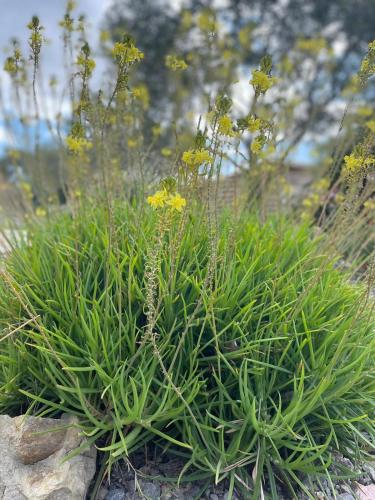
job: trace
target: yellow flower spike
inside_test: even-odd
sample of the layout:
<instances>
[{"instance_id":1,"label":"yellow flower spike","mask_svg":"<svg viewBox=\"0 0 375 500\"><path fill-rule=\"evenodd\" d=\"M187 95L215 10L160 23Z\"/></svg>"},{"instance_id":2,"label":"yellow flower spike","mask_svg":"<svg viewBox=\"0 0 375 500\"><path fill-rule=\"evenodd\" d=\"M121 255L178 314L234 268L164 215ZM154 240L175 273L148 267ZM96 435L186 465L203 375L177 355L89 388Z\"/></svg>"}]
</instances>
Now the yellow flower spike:
<instances>
[{"instance_id":1,"label":"yellow flower spike","mask_svg":"<svg viewBox=\"0 0 375 500\"><path fill-rule=\"evenodd\" d=\"M181 213L183 209L186 205L186 199L182 197L179 193L174 194L170 196L166 202L169 207L173 210L175 210Z\"/></svg>"},{"instance_id":2,"label":"yellow flower spike","mask_svg":"<svg viewBox=\"0 0 375 500\"><path fill-rule=\"evenodd\" d=\"M41 207L37 207L35 211L35 214L36 216L41 218L46 216L47 214L46 210L45 209Z\"/></svg>"},{"instance_id":3,"label":"yellow flower spike","mask_svg":"<svg viewBox=\"0 0 375 500\"><path fill-rule=\"evenodd\" d=\"M148 204L154 209L163 208L168 198L168 194L166 190L165 189L163 190L158 191L153 195L149 196L147 199Z\"/></svg>"}]
</instances>

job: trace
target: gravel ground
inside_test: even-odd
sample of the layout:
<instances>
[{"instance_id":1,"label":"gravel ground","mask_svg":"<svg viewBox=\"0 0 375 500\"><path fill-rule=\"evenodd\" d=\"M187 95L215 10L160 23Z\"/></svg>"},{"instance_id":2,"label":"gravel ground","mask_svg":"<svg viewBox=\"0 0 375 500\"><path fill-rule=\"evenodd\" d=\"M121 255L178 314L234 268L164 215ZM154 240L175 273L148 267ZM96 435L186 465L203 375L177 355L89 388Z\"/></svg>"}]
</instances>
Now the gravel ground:
<instances>
[{"instance_id":1,"label":"gravel ground","mask_svg":"<svg viewBox=\"0 0 375 500\"><path fill-rule=\"evenodd\" d=\"M191 500L195 499L218 500L228 500L228 485L225 481L217 485L212 484L208 485L206 481L183 482L180 487L163 479L167 477L176 477L183 466L183 462L178 459L169 459L165 457L152 458L146 460L144 455L139 454L131 458L133 469L124 462L118 464L113 468L110 480L103 485L99 493L99 500ZM321 478L319 483L312 484L309 478L301 478L309 493L318 500L355 500L359 498L365 500L375 500L375 464L367 464L356 467L348 460L342 457L335 457L340 463L359 475L355 480L335 483L335 494L333 494L327 479ZM281 489L277 492L279 500L286 500L293 499L291 495ZM244 496L237 492L233 497L233 500L245 500L250 497ZM300 500L306 500L310 497L302 492L298 495ZM265 485L264 493L266 499L268 498L267 489ZM335 472L334 466L331 473Z\"/></svg>"}]
</instances>

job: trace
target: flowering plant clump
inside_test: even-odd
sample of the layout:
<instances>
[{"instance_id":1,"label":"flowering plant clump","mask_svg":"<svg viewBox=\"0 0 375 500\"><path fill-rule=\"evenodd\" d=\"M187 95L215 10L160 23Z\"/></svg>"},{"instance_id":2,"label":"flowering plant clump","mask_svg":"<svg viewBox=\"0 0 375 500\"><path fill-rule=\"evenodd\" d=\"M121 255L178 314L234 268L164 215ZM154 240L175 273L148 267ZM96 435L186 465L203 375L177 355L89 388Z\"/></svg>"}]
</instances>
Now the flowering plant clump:
<instances>
[{"instance_id":1,"label":"flowering plant clump","mask_svg":"<svg viewBox=\"0 0 375 500\"><path fill-rule=\"evenodd\" d=\"M250 66L256 55L255 26L249 21L234 39L214 9L186 12L175 29L184 39L167 46L177 53L150 58L136 73L134 65L146 57L128 33L102 32L102 46L113 67L99 92L91 88L95 62L86 39L84 17L72 18L73 3L69 1L62 26L68 79L51 84L49 91L58 99L60 85L64 86L64 112L47 122L57 150L44 152L48 176L38 170L43 154L45 106L38 102L44 95L37 72L43 43L42 27L35 16L30 24L29 57L23 56L17 41L5 64L22 125L35 136L35 150L12 148L6 155L13 172L23 171L16 188L29 221L25 223L31 244L16 246L0 271L0 410L20 413L23 409L75 413L89 442L107 452L108 466L150 443L182 454L196 474L229 482L231 494L243 487L245 498L278 498L279 480L297 489L304 473L329 474L332 452L338 451L351 457L368 456L368 445L375 435L369 415L374 406L373 321L368 307L357 307L375 279L368 270L374 240L368 230L373 220L374 112L362 99L351 117L351 135L327 164L322 152L321 172L301 187L289 161L317 110L314 102L294 128L295 116L306 102L295 84L289 93L287 88L305 68L298 61L332 63L325 40L300 39L277 65L275 77L270 55L264 55L256 69ZM371 43L358 75L364 86L374 70L375 45ZM249 99L238 99L233 85L242 72L242 62L249 64L245 85ZM362 286L360 278L350 281L335 264L340 259L353 268L352 276L367 272L370 285ZM268 478L273 485L272 496L262 490ZM159 69L166 80L153 77ZM30 101L32 113L22 114ZM316 82L325 81L318 70ZM149 40L139 38L146 48Z\"/></svg>"}]
</instances>

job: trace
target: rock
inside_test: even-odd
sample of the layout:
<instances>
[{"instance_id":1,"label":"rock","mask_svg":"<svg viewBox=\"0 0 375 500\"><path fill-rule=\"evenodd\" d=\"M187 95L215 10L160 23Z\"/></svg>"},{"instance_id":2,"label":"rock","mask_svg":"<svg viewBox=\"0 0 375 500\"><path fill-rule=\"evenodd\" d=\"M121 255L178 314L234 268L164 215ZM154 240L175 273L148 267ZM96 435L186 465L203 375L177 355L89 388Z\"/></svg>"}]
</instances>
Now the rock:
<instances>
[{"instance_id":1,"label":"rock","mask_svg":"<svg viewBox=\"0 0 375 500\"><path fill-rule=\"evenodd\" d=\"M105 498L105 500L125 500L126 495L125 491L119 488L114 488L109 490Z\"/></svg>"},{"instance_id":2,"label":"rock","mask_svg":"<svg viewBox=\"0 0 375 500\"><path fill-rule=\"evenodd\" d=\"M15 449L19 458L24 465L32 464L43 460L59 450L66 436L67 428L61 428L61 423L55 419L34 417L29 417L25 420L22 416L13 419L16 431ZM56 430L59 426L60 430Z\"/></svg>"},{"instance_id":3,"label":"rock","mask_svg":"<svg viewBox=\"0 0 375 500\"><path fill-rule=\"evenodd\" d=\"M375 496L375 484L371 484L373 485L365 486L361 486L359 485L357 492L358 498L361 500L374 500Z\"/></svg>"},{"instance_id":4,"label":"rock","mask_svg":"<svg viewBox=\"0 0 375 500\"><path fill-rule=\"evenodd\" d=\"M348 493L342 493L344 494L340 494L337 496L337 500L355 500L355 497L352 495Z\"/></svg>"},{"instance_id":5,"label":"rock","mask_svg":"<svg viewBox=\"0 0 375 500\"><path fill-rule=\"evenodd\" d=\"M364 464L362 468L364 472L368 475L372 482L375 483L375 467L369 464Z\"/></svg>"},{"instance_id":6,"label":"rock","mask_svg":"<svg viewBox=\"0 0 375 500\"><path fill-rule=\"evenodd\" d=\"M213 494L210 494L209 499L212 500L219 500L218 494L217 496L215 493L211 493Z\"/></svg>"},{"instance_id":7,"label":"rock","mask_svg":"<svg viewBox=\"0 0 375 500\"><path fill-rule=\"evenodd\" d=\"M97 500L106 500L107 494L108 496L109 491L108 489L102 486L103 487L100 487L97 497Z\"/></svg>"},{"instance_id":8,"label":"rock","mask_svg":"<svg viewBox=\"0 0 375 500\"><path fill-rule=\"evenodd\" d=\"M0 419L0 491L2 500L84 500L87 490L96 468L96 450L92 448L64 462L66 455L83 444L83 440L78 429L75 425L78 421L73 417L64 416L60 419L41 418L20 416L13 418L3 415Z\"/></svg>"},{"instance_id":9,"label":"rock","mask_svg":"<svg viewBox=\"0 0 375 500\"><path fill-rule=\"evenodd\" d=\"M160 486L157 484L150 481L146 481L140 480L139 483L142 494L149 500L158 500L160 497Z\"/></svg>"}]
</instances>

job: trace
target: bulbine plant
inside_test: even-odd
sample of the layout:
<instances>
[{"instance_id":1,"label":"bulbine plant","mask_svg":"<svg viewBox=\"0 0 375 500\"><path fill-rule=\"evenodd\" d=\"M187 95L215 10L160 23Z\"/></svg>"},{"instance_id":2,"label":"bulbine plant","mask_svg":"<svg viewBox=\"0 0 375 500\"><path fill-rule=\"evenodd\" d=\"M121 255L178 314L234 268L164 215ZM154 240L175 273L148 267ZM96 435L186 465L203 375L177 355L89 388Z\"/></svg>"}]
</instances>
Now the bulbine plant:
<instances>
[{"instance_id":1,"label":"bulbine plant","mask_svg":"<svg viewBox=\"0 0 375 500\"><path fill-rule=\"evenodd\" d=\"M268 483L271 497L276 499L280 480L293 492L298 487L307 490L300 474L330 476L330 467L335 451L356 459L369 457L374 437L372 414L374 405L374 318L370 303L366 301L366 285L349 283L331 255L321 253L307 226L292 227L286 218L275 217L262 225L251 213L239 220L223 214L218 221L215 267L211 272L211 245L201 210L184 207L181 213L165 204L178 196L156 193L148 201L158 209L135 209L121 201L112 207L113 232L108 228L106 207L88 205L75 213L74 224L68 214L56 216L46 224L29 227L29 244L14 249L2 271L0 313L2 329L0 387L2 412L27 411L43 415L67 412L78 416L82 433L106 455L109 465L149 443L186 458L182 477L214 477L217 482L228 478L232 492L235 487L243 490L245 496L261 497ZM168 218L168 225L159 225L162 218Z\"/></svg>"}]
</instances>

